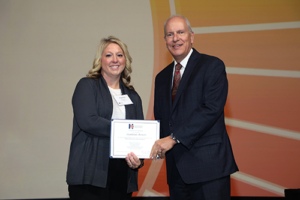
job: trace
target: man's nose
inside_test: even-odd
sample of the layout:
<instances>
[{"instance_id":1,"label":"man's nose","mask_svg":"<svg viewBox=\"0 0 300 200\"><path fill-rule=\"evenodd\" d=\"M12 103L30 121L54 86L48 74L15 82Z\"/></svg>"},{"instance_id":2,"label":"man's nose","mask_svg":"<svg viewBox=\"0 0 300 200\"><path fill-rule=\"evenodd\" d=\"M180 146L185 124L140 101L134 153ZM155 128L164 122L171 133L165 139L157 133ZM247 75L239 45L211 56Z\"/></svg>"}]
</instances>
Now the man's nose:
<instances>
[{"instance_id":1,"label":"man's nose","mask_svg":"<svg viewBox=\"0 0 300 200\"><path fill-rule=\"evenodd\" d=\"M174 42L178 41L178 37L177 33L174 33L173 40Z\"/></svg>"}]
</instances>

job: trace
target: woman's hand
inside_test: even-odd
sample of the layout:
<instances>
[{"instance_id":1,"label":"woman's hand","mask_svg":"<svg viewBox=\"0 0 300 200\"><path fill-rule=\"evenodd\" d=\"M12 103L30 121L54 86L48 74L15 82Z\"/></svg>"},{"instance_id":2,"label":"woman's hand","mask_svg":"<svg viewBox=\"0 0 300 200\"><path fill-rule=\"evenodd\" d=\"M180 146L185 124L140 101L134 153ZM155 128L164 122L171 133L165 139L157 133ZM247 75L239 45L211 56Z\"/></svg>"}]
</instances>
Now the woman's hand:
<instances>
[{"instance_id":1,"label":"woman's hand","mask_svg":"<svg viewBox=\"0 0 300 200\"><path fill-rule=\"evenodd\" d=\"M139 168L139 167L142 163L140 159L132 152L130 153L128 153L127 157L125 159L128 165L131 169L135 169Z\"/></svg>"}]
</instances>

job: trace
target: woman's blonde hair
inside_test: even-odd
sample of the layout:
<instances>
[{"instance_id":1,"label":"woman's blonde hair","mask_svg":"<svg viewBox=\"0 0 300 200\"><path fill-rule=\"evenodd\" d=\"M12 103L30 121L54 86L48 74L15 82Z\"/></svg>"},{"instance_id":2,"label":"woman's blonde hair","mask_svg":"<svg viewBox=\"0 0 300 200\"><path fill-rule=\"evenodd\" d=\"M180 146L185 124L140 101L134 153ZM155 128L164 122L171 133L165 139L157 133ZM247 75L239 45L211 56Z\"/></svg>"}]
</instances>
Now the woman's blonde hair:
<instances>
[{"instance_id":1,"label":"woman's blonde hair","mask_svg":"<svg viewBox=\"0 0 300 200\"><path fill-rule=\"evenodd\" d=\"M88 72L87 77L95 79L97 79L100 77L102 64L102 56L103 52L108 45L112 43L118 44L123 51L125 55L125 67L121 74L121 79L125 86L129 88L134 90L134 88L130 83L131 79L130 74L132 71L131 65L132 61L132 59L130 55L128 50L127 45L117 38L113 36L109 36L108 38L103 38L100 42L93 64L93 68Z\"/></svg>"}]
</instances>

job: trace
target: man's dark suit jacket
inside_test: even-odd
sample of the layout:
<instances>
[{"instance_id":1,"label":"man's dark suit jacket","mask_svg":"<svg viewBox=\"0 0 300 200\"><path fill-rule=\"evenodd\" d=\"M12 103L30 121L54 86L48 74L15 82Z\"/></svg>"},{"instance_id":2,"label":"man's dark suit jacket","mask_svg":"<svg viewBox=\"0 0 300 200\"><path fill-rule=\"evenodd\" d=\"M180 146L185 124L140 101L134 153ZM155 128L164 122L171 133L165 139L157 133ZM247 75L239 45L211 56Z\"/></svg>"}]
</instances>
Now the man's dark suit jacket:
<instances>
[{"instance_id":1,"label":"man's dark suit jacket","mask_svg":"<svg viewBox=\"0 0 300 200\"><path fill-rule=\"evenodd\" d=\"M176 145L169 151L166 154L167 176L168 184L172 182L171 174L176 166L184 182L187 184L197 183L217 179L229 175L238 170L237 166L235 162L231 146L224 122L224 107L226 102L228 90L228 83L224 64L219 58L199 53L194 49L190 57L181 80L174 102L172 105L171 89L174 63L172 63L165 68L156 76L155 87L154 116L156 120L160 120L161 132L161 138L169 136L172 132L181 143Z\"/></svg>"}]
</instances>

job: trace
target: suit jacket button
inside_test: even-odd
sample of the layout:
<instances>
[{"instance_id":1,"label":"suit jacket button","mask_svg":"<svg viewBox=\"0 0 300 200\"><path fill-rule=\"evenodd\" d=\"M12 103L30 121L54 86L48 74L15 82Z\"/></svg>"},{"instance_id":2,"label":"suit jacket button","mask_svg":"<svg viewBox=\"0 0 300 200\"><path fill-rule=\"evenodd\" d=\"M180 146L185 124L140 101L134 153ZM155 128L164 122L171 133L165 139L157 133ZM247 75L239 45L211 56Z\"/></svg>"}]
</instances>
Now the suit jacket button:
<instances>
[{"instance_id":1,"label":"suit jacket button","mask_svg":"<svg viewBox=\"0 0 300 200\"><path fill-rule=\"evenodd\" d=\"M169 123L169 126L172 127L172 123Z\"/></svg>"}]
</instances>

